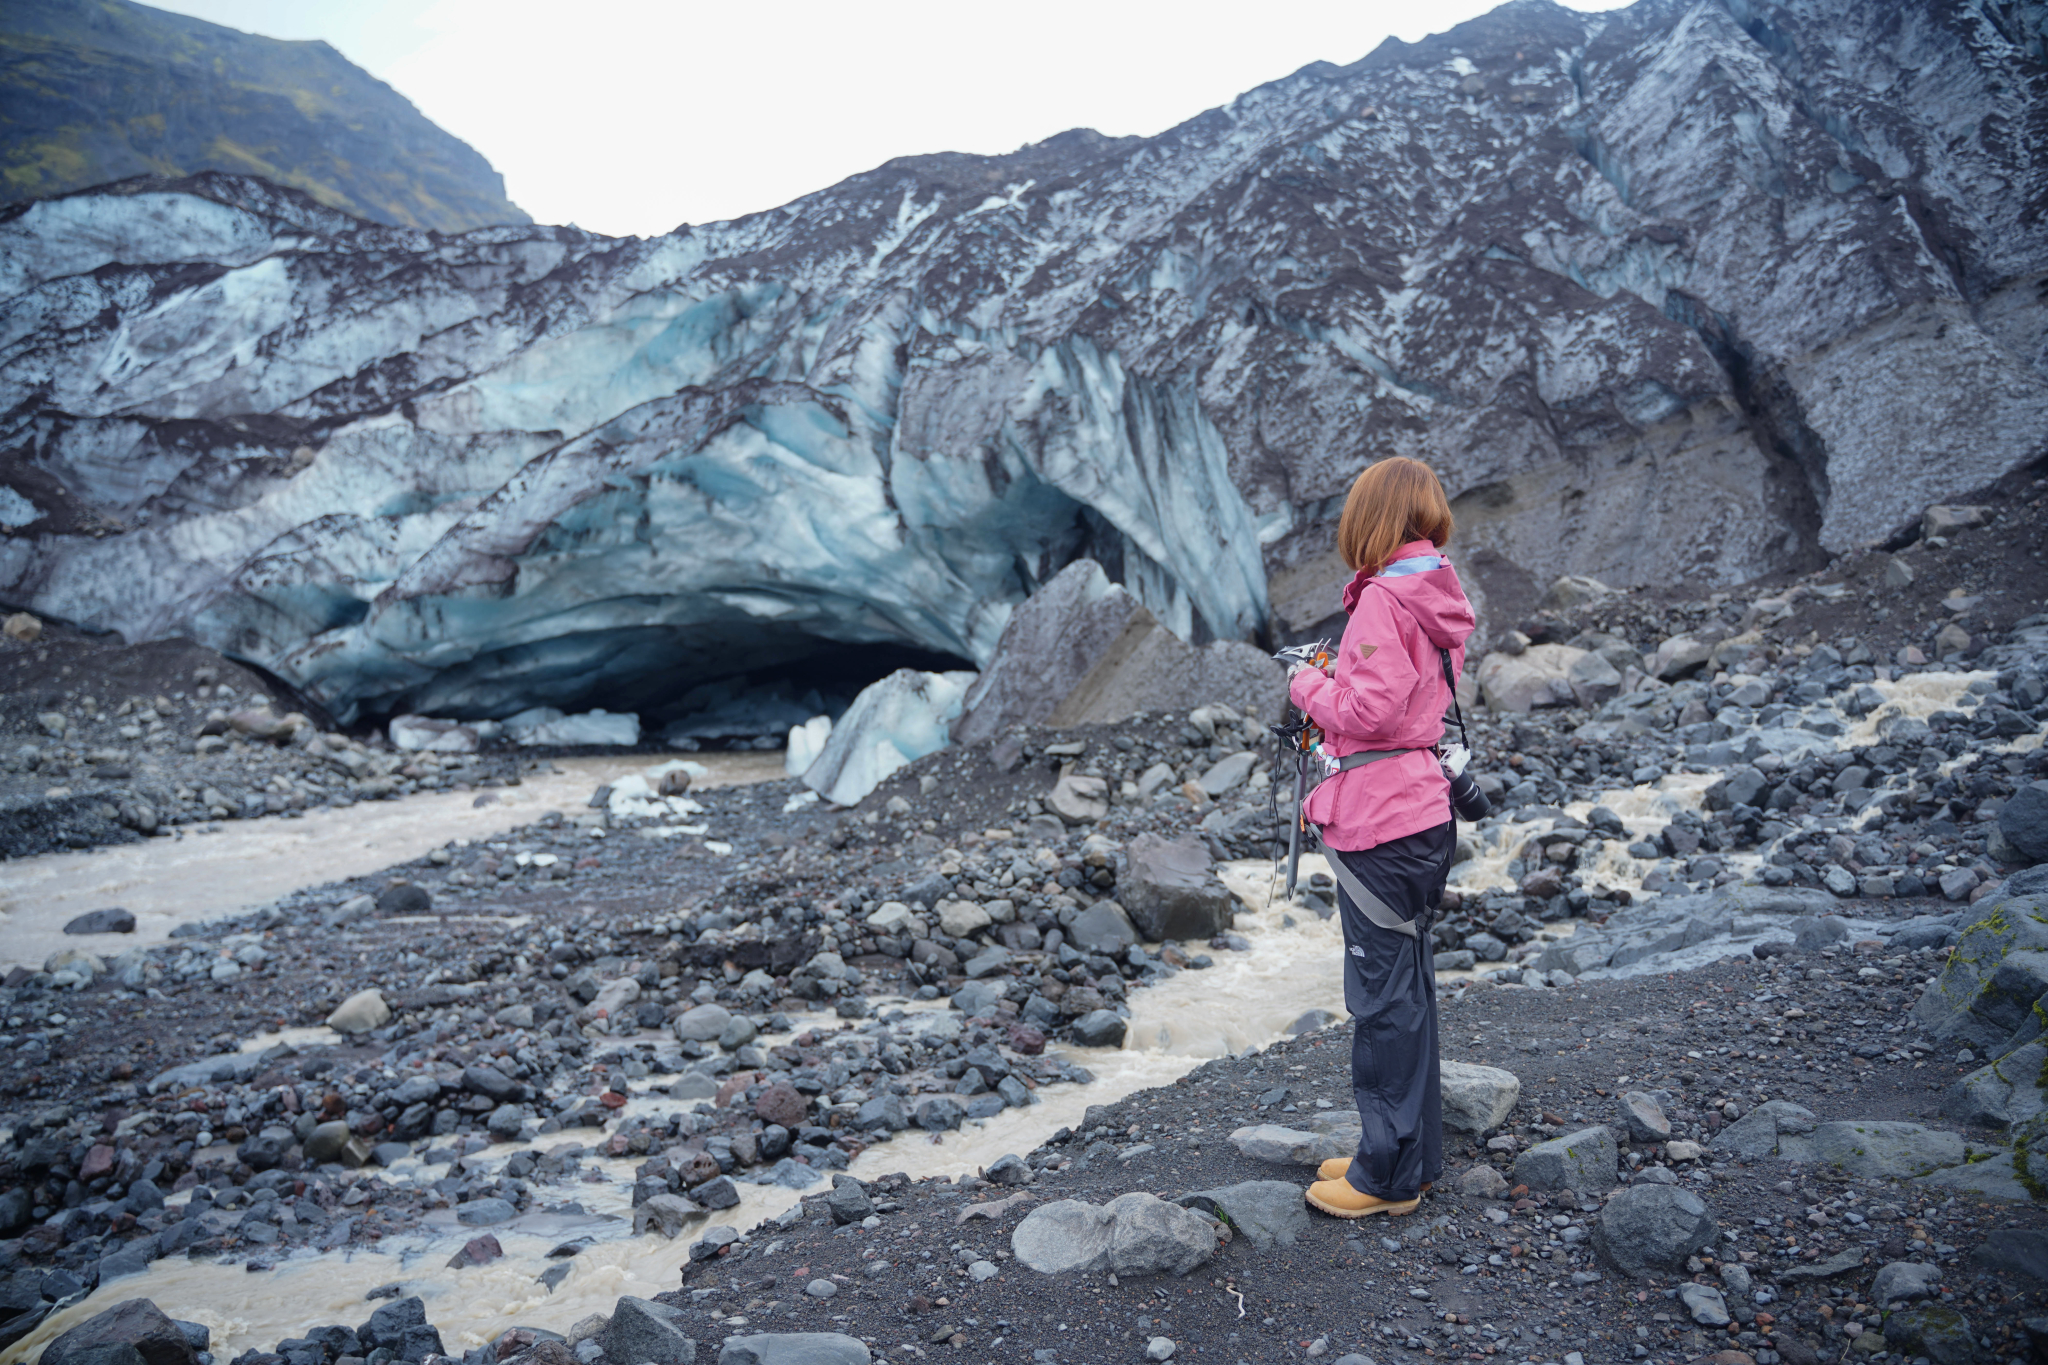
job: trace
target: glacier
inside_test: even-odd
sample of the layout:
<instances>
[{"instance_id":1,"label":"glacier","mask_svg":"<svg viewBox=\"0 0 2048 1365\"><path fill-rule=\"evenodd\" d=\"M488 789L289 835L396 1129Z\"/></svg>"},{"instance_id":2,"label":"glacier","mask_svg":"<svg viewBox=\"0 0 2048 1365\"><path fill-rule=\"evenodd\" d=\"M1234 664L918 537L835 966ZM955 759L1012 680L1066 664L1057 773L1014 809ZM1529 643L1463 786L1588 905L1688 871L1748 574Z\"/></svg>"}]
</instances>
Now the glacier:
<instances>
[{"instance_id":1,"label":"glacier","mask_svg":"<svg viewBox=\"0 0 2048 1365\"><path fill-rule=\"evenodd\" d=\"M1741 578L1814 564L2041 456L2048 423L2048 226L2041 25L1970 0L1906 18L1881 0L1648 0L1599 15L1518 0L1442 35L1295 72L1149 139L1071 131L1004 156L903 157L776 210L642 240L527 225L447 235L362 223L254 178L141 179L0 211L0 601L135 640L182 634L271 670L342 721L407 714L498 721L536 707L719 725L701 687L785 697L747 722L775 734L846 702L914 650L925 673L988 668L1014 609L1066 566L1087 558L1191 646L1287 635L1267 586L1324 556L1344 490L1366 460L1395 452L1428 459L1454 493L1462 568L1504 618L1563 572L1624 584Z\"/></svg>"}]
</instances>

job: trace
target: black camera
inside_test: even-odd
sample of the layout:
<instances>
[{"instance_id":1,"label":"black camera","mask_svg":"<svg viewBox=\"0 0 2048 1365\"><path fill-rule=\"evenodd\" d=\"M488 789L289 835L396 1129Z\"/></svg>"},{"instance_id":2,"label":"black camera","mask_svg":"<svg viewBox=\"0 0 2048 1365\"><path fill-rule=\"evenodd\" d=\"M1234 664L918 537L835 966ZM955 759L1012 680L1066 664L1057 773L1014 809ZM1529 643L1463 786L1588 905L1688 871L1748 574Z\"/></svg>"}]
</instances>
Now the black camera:
<instances>
[{"instance_id":1,"label":"black camera","mask_svg":"<svg viewBox=\"0 0 2048 1365\"><path fill-rule=\"evenodd\" d=\"M1450 778L1450 794L1452 804L1457 817L1469 823L1481 820L1491 812L1490 800L1469 773L1460 772Z\"/></svg>"}]
</instances>

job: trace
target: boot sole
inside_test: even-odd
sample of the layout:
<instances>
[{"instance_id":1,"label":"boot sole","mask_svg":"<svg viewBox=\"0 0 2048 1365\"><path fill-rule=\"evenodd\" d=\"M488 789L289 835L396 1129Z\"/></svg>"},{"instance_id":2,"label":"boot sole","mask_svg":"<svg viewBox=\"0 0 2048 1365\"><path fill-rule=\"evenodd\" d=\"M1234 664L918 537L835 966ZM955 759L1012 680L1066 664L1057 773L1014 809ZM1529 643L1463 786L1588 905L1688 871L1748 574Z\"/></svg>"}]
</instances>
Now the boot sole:
<instances>
[{"instance_id":1,"label":"boot sole","mask_svg":"<svg viewBox=\"0 0 2048 1365\"><path fill-rule=\"evenodd\" d=\"M1316 1208L1332 1216L1344 1219L1354 1219L1379 1214L1391 1216L1403 1216L1416 1210L1420 1203L1420 1198L1402 1202L1380 1203L1361 1209L1348 1209L1329 1205L1310 1192L1305 1194L1306 1201Z\"/></svg>"}]
</instances>

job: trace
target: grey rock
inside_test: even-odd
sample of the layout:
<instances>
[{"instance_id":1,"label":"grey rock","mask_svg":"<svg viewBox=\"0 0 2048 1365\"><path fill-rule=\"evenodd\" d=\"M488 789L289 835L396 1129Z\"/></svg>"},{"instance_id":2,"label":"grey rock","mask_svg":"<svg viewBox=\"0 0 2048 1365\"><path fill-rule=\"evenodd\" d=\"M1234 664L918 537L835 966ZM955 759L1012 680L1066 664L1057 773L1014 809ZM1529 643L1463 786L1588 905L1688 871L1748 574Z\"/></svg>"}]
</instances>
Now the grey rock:
<instances>
[{"instance_id":1,"label":"grey rock","mask_svg":"<svg viewBox=\"0 0 2048 1365\"><path fill-rule=\"evenodd\" d=\"M108 908L89 912L73 918L63 926L62 933L69 935L85 935L109 933L134 933L137 922L133 913L123 908Z\"/></svg>"},{"instance_id":2,"label":"grey rock","mask_svg":"<svg viewBox=\"0 0 2048 1365\"><path fill-rule=\"evenodd\" d=\"M920 1101L915 1114L917 1127L929 1132L942 1132L957 1129L965 1116L962 1106L955 1100L947 1096L933 1096Z\"/></svg>"},{"instance_id":3,"label":"grey rock","mask_svg":"<svg viewBox=\"0 0 2048 1365\"><path fill-rule=\"evenodd\" d=\"M1687 1282L1679 1285L1679 1297L1694 1322L1707 1327L1726 1327L1731 1320L1725 1301L1720 1291L1703 1284Z\"/></svg>"},{"instance_id":4,"label":"grey rock","mask_svg":"<svg viewBox=\"0 0 2048 1365\"><path fill-rule=\"evenodd\" d=\"M356 993L344 1000L325 1020L327 1027L344 1034L359 1034L380 1028L389 1023L392 1017L392 1010L377 989L371 988Z\"/></svg>"},{"instance_id":5,"label":"grey rock","mask_svg":"<svg viewBox=\"0 0 2048 1365\"><path fill-rule=\"evenodd\" d=\"M496 1197L485 1197L462 1202L455 1207L459 1223L469 1226L492 1226L506 1222L516 1216L517 1210L509 1201Z\"/></svg>"},{"instance_id":6,"label":"grey rock","mask_svg":"<svg viewBox=\"0 0 2048 1365\"><path fill-rule=\"evenodd\" d=\"M711 1002L696 1006L677 1017L672 1027L678 1041L708 1043L718 1040L733 1021L733 1014L724 1007Z\"/></svg>"},{"instance_id":7,"label":"grey rock","mask_svg":"<svg viewBox=\"0 0 2048 1365\"><path fill-rule=\"evenodd\" d=\"M1167 1273L1183 1275L1213 1256L1217 1239L1210 1225L1197 1214L1144 1193L1129 1193L1100 1206L1065 1199L1034 1209L1012 1233L1012 1252L1020 1262L1044 1275L1105 1270L1121 1275Z\"/></svg>"},{"instance_id":8,"label":"grey rock","mask_svg":"<svg viewBox=\"0 0 2048 1365\"><path fill-rule=\"evenodd\" d=\"M1874 1277L1871 1289L1871 1302L1883 1309L1900 1300L1918 1300L1932 1296L1943 1274L1937 1265L1903 1261L1894 1261L1883 1266Z\"/></svg>"},{"instance_id":9,"label":"grey rock","mask_svg":"<svg viewBox=\"0 0 2048 1365\"><path fill-rule=\"evenodd\" d=\"M1936 1169L1913 1180L1914 1184L1953 1193L1965 1193L1985 1200L2025 1206L2035 1202L2025 1183L2020 1178L2013 1153L2008 1151L1963 1164ZM2040 1166L2038 1162L2031 1167L2038 1188Z\"/></svg>"},{"instance_id":10,"label":"grey rock","mask_svg":"<svg viewBox=\"0 0 2048 1365\"><path fill-rule=\"evenodd\" d=\"M1861 1270L1865 1254L1864 1248L1851 1246L1812 1264L1796 1265L1778 1271L1780 1280L1805 1281L1818 1281Z\"/></svg>"},{"instance_id":11,"label":"grey rock","mask_svg":"<svg viewBox=\"0 0 2048 1365\"><path fill-rule=\"evenodd\" d=\"M1083 953L1120 958L1127 949L1141 941L1138 929L1121 905L1112 900L1104 900L1079 912L1065 930L1067 941Z\"/></svg>"},{"instance_id":12,"label":"grey rock","mask_svg":"<svg viewBox=\"0 0 2048 1365\"><path fill-rule=\"evenodd\" d=\"M339 1160L343 1151L353 1136L346 1122L340 1119L316 1125L302 1144L302 1153L305 1159L318 1164Z\"/></svg>"},{"instance_id":13,"label":"grey rock","mask_svg":"<svg viewBox=\"0 0 2048 1365\"><path fill-rule=\"evenodd\" d=\"M835 1297L838 1291L837 1285L831 1280L820 1278L811 1280L805 1287L805 1293L810 1297L823 1300Z\"/></svg>"},{"instance_id":14,"label":"grey rock","mask_svg":"<svg viewBox=\"0 0 2048 1365\"><path fill-rule=\"evenodd\" d=\"M1211 871L1211 859L1207 848L1193 833L1170 841L1148 832L1140 834L1128 845L1117 881L1118 898L1136 928L1152 941L1206 939L1229 928L1238 903Z\"/></svg>"},{"instance_id":15,"label":"grey rock","mask_svg":"<svg viewBox=\"0 0 2048 1365\"><path fill-rule=\"evenodd\" d=\"M1796 1138L1811 1134L1817 1125L1817 1119L1811 1111L1786 1101L1767 1101L1716 1135L1711 1145L1716 1150L1747 1159L1760 1159L1778 1155L1780 1135Z\"/></svg>"},{"instance_id":16,"label":"grey rock","mask_svg":"<svg viewBox=\"0 0 2048 1365\"><path fill-rule=\"evenodd\" d=\"M1165 1362L1173 1357L1177 1349L1176 1344L1169 1338L1161 1336L1154 1336L1148 1339L1145 1354L1147 1359L1154 1362Z\"/></svg>"},{"instance_id":17,"label":"grey rock","mask_svg":"<svg viewBox=\"0 0 2048 1365\"><path fill-rule=\"evenodd\" d=\"M2048 1093L2044 1093L2040 1079L2048 1073L2048 1040L2036 1040L2014 1050L1954 1082L1944 1094L1943 1114L1960 1123L1977 1126L2001 1127L2021 1124L2048 1109Z\"/></svg>"},{"instance_id":18,"label":"grey rock","mask_svg":"<svg viewBox=\"0 0 2048 1365\"><path fill-rule=\"evenodd\" d=\"M1462 1195L1473 1198L1496 1199L1504 1197L1512 1187L1494 1166L1479 1162L1458 1176L1456 1184L1458 1192Z\"/></svg>"},{"instance_id":19,"label":"grey rock","mask_svg":"<svg viewBox=\"0 0 2048 1365\"><path fill-rule=\"evenodd\" d=\"M704 1210L690 1200L674 1194L654 1194L633 1210L633 1232L637 1236L653 1231L671 1240L683 1232L694 1222L703 1218Z\"/></svg>"},{"instance_id":20,"label":"grey rock","mask_svg":"<svg viewBox=\"0 0 2048 1365\"><path fill-rule=\"evenodd\" d=\"M1514 1167L1515 1181L1537 1191L1551 1191L1569 1188L1579 1193L1593 1193L1612 1188L1619 1181L1616 1172L1618 1149L1612 1132L1604 1126L1588 1128L1534 1145L1518 1155Z\"/></svg>"},{"instance_id":21,"label":"grey rock","mask_svg":"<svg viewBox=\"0 0 2048 1365\"><path fill-rule=\"evenodd\" d=\"M1698 1195L1675 1186L1638 1184L1619 1191L1604 1203L1594 1224L1592 1240L1597 1252L1618 1269L1629 1274L1678 1269L1687 1259L1711 1246L1718 1227Z\"/></svg>"},{"instance_id":22,"label":"grey rock","mask_svg":"<svg viewBox=\"0 0 2048 1365\"><path fill-rule=\"evenodd\" d=\"M1974 921L1963 929L1935 984L1927 988L1913 1009L1913 1018L1939 1042L1960 1042L1984 1054L1994 1054L2032 1015L2033 1004L2048 992L2048 898L1993 895L1976 903Z\"/></svg>"},{"instance_id":23,"label":"grey rock","mask_svg":"<svg viewBox=\"0 0 2048 1365\"><path fill-rule=\"evenodd\" d=\"M741 1197L731 1176L720 1175L695 1187L691 1192L691 1199L707 1210L720 1211L736 1207Z\"/></svg>"},{"instance_id":24,"label":"grey rock","mask_svg":"<svg viewBox=\"0 0 2048 1365\"><path fill-rule=\"evenodd\" d=\"M1081 1016L1072 1024L1071 1033L1075 1044L1086 1047L1119 1047L1123 1044L1128 1028L1127 1022L1113 1010L1100 1009Z\"/></svg>"},{"instance_id":25,"label":"grey rock","mask_svg":"<svg viewBox=\"0 0 2048 1365\"><path fill-rule=\"evenodd\" d=\"M860 1131L894 1133L903 1131L911 1125L905 1112L902 1099L894 1095L883 1095L869 1100L860 1105L854 1116L854 1127Z\"/></svg>"},{"instance_id":26,"label":"grey rock","mask_svg":"<svg viewBox=\"0 0 2048 1365\"><path fill-rule=\"evenodd\" d=\"M1182 1205L1218 1215L1262 1252L1277 1246L1293 1246L1297 1238L1308 1230L1310 1222L1299 1184L1276 1181L1247 1181L1220 1188L1193 1192L1176 1201Z\"/></svg>"},{"instance_id":27,"label":"grey rock","mask_svg":"<svg viewBox=\"0 0 2048 1365\"><path fill-rule=\"evenodd\" d=\"M2032 863L2048 862L2048 781L2035 781L2019 788L1999 809L1998 826L2007 843Z\"/></svg>"},{"instance_id":28,"label":"grey rock","mask_svg":"<svg viewBox=\"0 0 2048 1365\"><path fill-rule=\"evenodd\" d=\"M2037 1280L2048 1281L2048 1229L2008 1229L2000 1230L1974 1249L1970 1258L1975 1264L1994 1270L2027 1275Z\"/></svg>"},{"instance_id":29,"label":"grey rock","mask_svg":"<svg viewBox=\"0 0 2048 1365\"><path fill-rule=\"evenodd\" d=\"M138 1298L119 1302L58 1335L43 1350L41 1359L53 1365L83 1365L82 1358L89 1352L117 1346L132 1348L146 1365L194 1365L195 1351L183 1331L149 1299Z\"/></svg>"},{"instance_id":30,"label":"grey rock","mask_svg":"<svg viewBox=\"0 0 2048 1365\"><path fill-rule=\"evenodd\" d=\"M1210 798L1217 798L1242 785L1249 779L1257 761L1257 755L1249 751L1238 751L1217 761L1195 779L1196 785Z\"/></svg>"},{"instance_id":31,"label":"grey rock","mask_svg":"<svg viewBox=\"0 0 2048 1365\"><path fill-rule=\"evenodd\" d=\"M1849 931L1846 921L1838 916L1830 915L1820 917L1804 916L1794 919L1789 926L1795 936L1795 946L1801 951L1815 951L1849 939Z\"/></svg>"},{"instance_id":32,"label":"grey rock","mask_svg":"<svg viewBox=\"0 0 2048 1365\"><path fill-rule=\"evenodd\" d=\"M817 550L696 499L667 499L650 471L682 449L744 480L745 443L715 438L739 408L815 401L763 375L808 374L820 299L876 340L878 363L846 372L847 399L875 429L847 439L844 473L775 490L792 525L848 524L832 577L844 619L888 619L919 646L956 652L1021 595L1017 562L1071 552L1078 515L1171 624L1238 646L1288 594L1266 584L1253 508L1268 489L1337 490L1359 444L1414 432L1455 488L1521 488L1557 469L1614 468L1653 431L1676 431L1651 490L1628 478L1580 482L1602 504L1598 530L1583 534L1571 499L1521 497L1486 514L1531 582L1612 564L1657 583L1694 568L1727 583L1880 538L1930 503L2023 466L2037 453L2043 401L2024 323L1923 285L1929 274L1973 281L1970 300L2022 298L2039 259L2031 208L2043 200L2027 45L1983 40L1978 10L1953 5L1900 32L1892 5L1773 9L1767 58L1740 28L1655 7L1617 19L1548 14L1535 50L1583 54L1571 69L1447 75L1444 53L1491 56L1476 34L1331 73L1316 66L1261 89L1263 117L1231 138L1065 139L1030 156L1088 189L995 235L960 194L922 226L926 251L890 253L901 225L871 208L881 177L856 177L787 214L775 242L779 297L676 342L672 373L601 397L590 382L611 319L575 272L600 257L653 279L677 238L619 246L522 227L446 239L358 229L250 181L192 182L147 203L101 188L64 214L32 213L8 237L26 424L49 429L89 410L135 422L142 451L169 447L189 414L254 430L310 413L324 437L312 484L337 464L351 477L295 491L290 526L241 514L282 478L273 459L222 469L210 495L102 537L61 536L0 584L0 596L140 639L188 630L198 602L345 721L396 696L436 709L571 699L651 666L614 647L689 608L716 639L745 632L762 591L790 594ZM1270 287L1275 259L1331 279L1355 240L1441 241L1472 269L1362 276L1306 319L1259 316L1221 333L1202 310L1175 307L1185 282L1146 270L1155 238L1128 225L1170 222L1215 246L1218 297ZM1743 334L1829 460L1825 507L1778 493L1769 448L1692 330L1741 318ZM731 568L711 594L690 568L645 564L598 634L561 596L627 580L628 546L560 563L555 534L604 498L615 521ZM648 285L646 307L674 310L742 285L760 257L761 219L693 226L689 268ZM506 471L545 441L553 478L509 482L453 525L390 509L390 494L440 488L446 460ZM968 450L1002 451L1003 473L934 484L916 536L852 524L847 505L880 506L908 469ZM1927 217L1900 221L1848 187L1858 136L1798 110L1888 108L1887 165ZM286 338L220 290L176 291L180 271L232 269L305 240L321 244L276 290L274 314L303 320ZM1563 430L1529 417L1527 389L1484 365L1506 354L1553 354L1583 381L1572 400L1616 417ZM1759 160L1753 140L1699 133L1728 72L1769 60L1800 80L1757 77L1752 96L1767 127L1812 127ZM1334 204L1354 216L1338 234L1284 195L1249 206L1229 193L1247 170L1327 156ZM1145 638L1135 609L1059 706L1123 692L1168 705L1136 672ZM917 294L917 317L965 319L983 305L1028 323L954 352L896 352L924 334L893 302ZM336 592L341 564L388 589L362 622L276 609L276 601ZM532 380L515 413L461 445L456 412L514 372ZM139 328L220 340L119 374L106 357ZM417 369L417 318L438 318L432 391L393 408L389 384L349 381ZM1797 257L1804 223L1853 219L1826 274L1757 268ZM1369 413L1350 408L1358 347L1404 358L1400 384L1376 386ZM134 288L81 322L74 290L104 260L132 273ZM558 593L504 592L448 618L450 585L546 577ZM677 694L730 663L709 649L655 664ZM1563 144L1588 147L1543 197L1515 177ZM1672 242L1645 245L1609 215L1565 209L1611 194L1621 220L1670 220ZM1521 273L1482 252L1495 238L1556 244ZM1418 89L1433 112L1470 107L1502 115L1389 126ZM439 623L458 668L422 677L414 645ZM267 575L230 576L288 530L296 538ZM1653 300L1643 269L1683 276L1688 305ZM1185 644L1160 681L1182 693L1197 684ZM1337 107L1372 135L1321 144ZM1565 306L1547 283L1562 271L1594 284ZM65 495L96 507L113 494L77 476ZM1009 553L959 554L998 526ZM1953 78L1897 87L1894 70L1954 72ZM1061 270L1004 272L1022 259L1063 260ZM209 552L180 564L163 547L197 542ZM516 311L532 324L511 334L486 322ZM2022 129L1952 143L1948 129ZM81 220L108 246L79 255ZM1902 439L1938 403L1948 420ZM1319 571L1326 614L1341 576ZM1122 305L1081 305L1128 285ZM1452 204L1488 204L1485 226Z\"/></svg>"},{"instance_id":33,"label":"grey rock","mask_svg":"<svg viewBox=\"0 0 2048 1365\"><path fill-rule=\"evenodd\" d=\"M826 1206L835 1224L842 1225L859 1222L875 1213L874 1206L865 1189L859 1182L851 1179L842 1179L827 1197Z\"/></svg>"},{"instance_id":34,"label":"grey rock","mask_svg":"<svg viewBox=\"0 0 2048 1365\"><path fill-rule=\"evenodd\" d=\"M1243 1154L1254 1159L1277 1164L1313 1166L1330 1157L1353 1155L1357 1149L1355 1136L1350 1142L1331 1134L1295 1129L1276 1124L1260 1124L1237 1129L1229 1135L1230 1142Z\"/></svg>"},{"instance_id":35,"label":"grey rock","mask_svg":"<svg viewBox=\"0 0 2048 1365\"><path fill-rule=\"evenodd\" d=\"M1652 1096L1639 1091L1632 1091L1621 1095L1619 1102L1620 1115L1631 1139L1641 1142L1665 1142L1671 1138L1671 1125L1662 1108Z\"/></svg>"},{"instance_id":36,"label":"grey rock","mask_svg":"<svg viewBox=\"0 0 2048 1365\"><path fill-rule=\"evenodd\" d=\"M694 1365L698 1345L681 1328L682 1310L632 1296L622 1296L616 1303L601 1339L605 1358L615 1362L651 1362L655 1365Z\"/></svg>"},{"instance_id":37,"label":"grey rock","mask_svg":"<svg viewBox=\"0 0 2048 1365\"><path fill-rule=\"evenodd\" d=\"M1977 1336L1966 1317L1949 1306L1927 1304L1896 1310L1886 1316L1883 1326L1884 1338L1891 1349L1909 1357L1924 1356L1936 1365L1970 1365L1978 1356Z\"/></svg>"},{"instance_id":38,"label":"grey rock","mask_svg":"<svg viewBox=\"0 0 2048 1365\"><path fill-rule=\"evenodd\" d=\"M872 1357L868 1347L855 1337L840 1333L785 1333L733 1336L725 1338L716 1365L869 1365Z\"/></svg>"},{"instance_id":39,"label":"grey rock","mask_svg":"<svg viewBox=\"0 0 2048 1365\"><path fill-rule=\"evenodd\" d=\"M517 1099L523 1091L522 1085L491 1066L479 1064L466 1067L460 1075L463 1089L500 1103Z\"/></svg>"},{"instance_id":40,"label":"grey rock","mask_svg":"<svg viewBox=\"0 0 2048 1365\"><path fill-rule=\"evenodd\" d=\"M1791 1137L1780 1130L1777 1155L1789 1160L1822 1162L1841 1172L1858 1178L1903 1178L1923 1175L1940 1168L1958 1165L1965 1160L1965 1146L1961 1135L1905 1122L1869 1120L1819 1123L1808 1137Z\"/></svg>"},{"instance_id":41,"label":"grey rock","mask_svg":"<svg viewBox=\"0 0 2048 1365\"><path fill-rule=\"evenodd\" d=\"M1472 1134L1485 1134L1498 1127L1506 1118L1520 1097L1520 1083L1514 1073L1502 1069L1446 1060L1440 1063L1443 1124L1448 1128Z\"/></svg>"},{"instance_id":42,"label":"grey rock","mask_svg":"<svg viewBox=\"0 0 2048 1365\"><path fill-rule=\"evenodd\" d=\"M1104 819L1108 813L1108 789L1105 779L1066 772L1056 781L1052 790L1044 799L1047 809L1069 826L1089 824Z\"/></svg>"},{"instance_id":43,"label":"grey rock","mask_svg":"<svg viewBox=\"0 0 2048 1365\"><path fill-rule=\"evenodd\" d=\"M1006 990L1005 984L998 981L968 981L955 991L950 1002L952 1008L961 1012L971 1019L989 1013L995 1008L996 1002L1003 998Z\"/></svg>"}]
</instances>

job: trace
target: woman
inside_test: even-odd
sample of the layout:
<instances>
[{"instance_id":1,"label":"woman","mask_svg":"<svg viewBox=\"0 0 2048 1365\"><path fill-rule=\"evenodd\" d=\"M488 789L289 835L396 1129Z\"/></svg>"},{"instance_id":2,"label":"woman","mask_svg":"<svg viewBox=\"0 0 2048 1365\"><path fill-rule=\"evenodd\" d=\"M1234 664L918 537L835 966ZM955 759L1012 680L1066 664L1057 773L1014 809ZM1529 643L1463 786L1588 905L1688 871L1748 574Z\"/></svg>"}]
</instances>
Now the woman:
<instances>
[{"instance_id":1,"label":"woman","mask_svg":"<svg viewBox=\"0 0 2048 1365\"><path fill-rule=\"evenodd\" d=\"M1455 677L1476 618L1447 559L1436 553L1451 538L1453 519L1441 485L1429 467L1399 456L1370 465L1354 482L1339 522L1338 549L1355 576L1342 596L1350 622L1327 670L1299 666L1290 679L1290 698L1325 733L1324 752L1333 759L1362 755L1316 787L1302 807L1329 852L1380 905L1361 907L1339 876L1339 904L1346 947L1345 1001L1354 1021L1352 1080L1363 1133L1356 1156L1325 1161L1306 1197L1314 1207L1341 1218L1410 1213L1441 1172L1442 1144L1438 1033L1429 914L1441 896L1456 836L1447 779L1431 749L1440 742L1452 696L1441 653L1447 650ZM1411 924L1413 936L1381 923Z\"/></svg>"}]
</instances>

